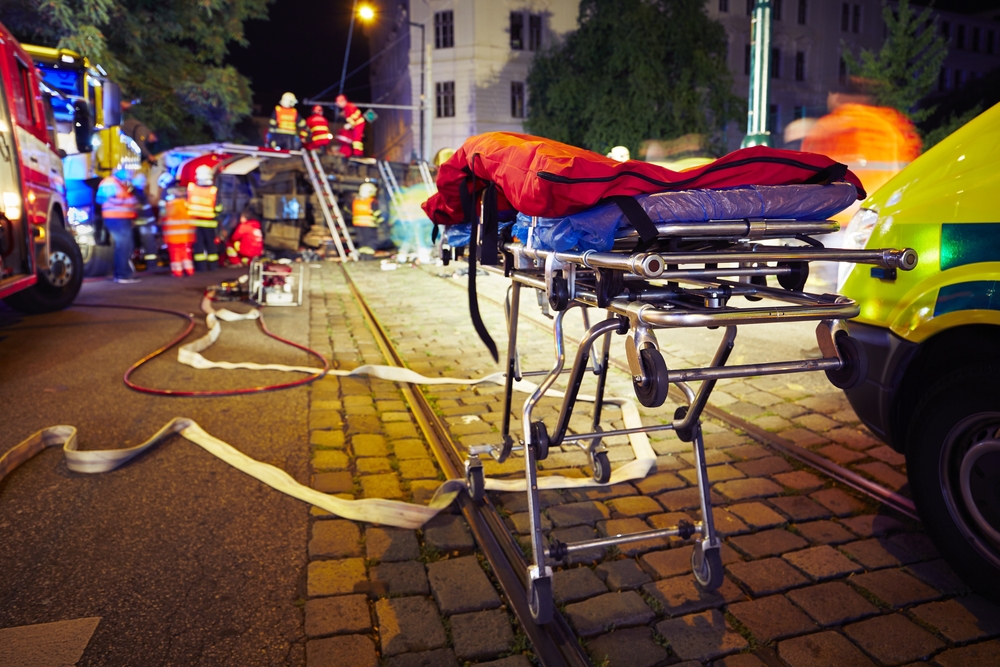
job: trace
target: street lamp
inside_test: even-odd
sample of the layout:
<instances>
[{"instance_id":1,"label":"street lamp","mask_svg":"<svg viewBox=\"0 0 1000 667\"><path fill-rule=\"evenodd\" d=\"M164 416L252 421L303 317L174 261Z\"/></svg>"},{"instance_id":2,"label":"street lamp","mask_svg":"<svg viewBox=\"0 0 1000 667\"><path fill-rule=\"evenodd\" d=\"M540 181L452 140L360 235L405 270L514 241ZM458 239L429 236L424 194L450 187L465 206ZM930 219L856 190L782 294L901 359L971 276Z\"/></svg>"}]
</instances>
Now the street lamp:
<instances>
[{"instance_id":1,"label":"street lamp","mask_svg":"<svg viewBox=\"0 0 1000 667\"><path fill-rule=\"evenodd\" d=\"M768 87L771 65L770 60L771 0L756 0L753 10L751 24L751 46L747 133L740 146L747 147L759 145L771 146L772 142L767 126L769 107Z\"/></svg>"}]
</instances>

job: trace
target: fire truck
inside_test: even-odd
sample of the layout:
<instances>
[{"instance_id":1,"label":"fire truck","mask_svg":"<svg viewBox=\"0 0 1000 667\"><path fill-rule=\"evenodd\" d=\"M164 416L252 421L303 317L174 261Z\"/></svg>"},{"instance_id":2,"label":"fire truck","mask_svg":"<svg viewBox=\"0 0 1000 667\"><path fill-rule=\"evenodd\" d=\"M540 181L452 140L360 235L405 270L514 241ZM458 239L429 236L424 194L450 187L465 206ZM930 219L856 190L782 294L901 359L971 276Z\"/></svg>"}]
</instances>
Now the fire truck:
<instances>
[{"instance_id":1,"label":"fire truck","mask_svg":"<svg viewBox=\"0 0 1000 667\"><path fill-rule=\"evenodd\" d=\"M83 277L83 261L80 249L66 225L65 187L61 159L57 146L53 113L42 93L42 84L32 59L5 27L0 23L0 296L7 304L24 312L37 313L62 309L70 305L80 289Z\"/></svg>"}]
</instances>

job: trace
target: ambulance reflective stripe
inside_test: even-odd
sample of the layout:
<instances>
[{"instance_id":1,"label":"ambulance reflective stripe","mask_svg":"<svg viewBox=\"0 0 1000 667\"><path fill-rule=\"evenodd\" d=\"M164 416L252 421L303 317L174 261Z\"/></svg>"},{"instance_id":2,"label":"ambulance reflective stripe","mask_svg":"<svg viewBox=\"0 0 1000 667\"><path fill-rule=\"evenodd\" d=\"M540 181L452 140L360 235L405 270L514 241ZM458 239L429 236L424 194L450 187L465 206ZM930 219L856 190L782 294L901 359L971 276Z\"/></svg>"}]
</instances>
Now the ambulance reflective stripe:
<instances>
[{"instance_id":1,"label":"ambulance reflective stripe","mask_svg":"<svg viewBox=\"0 0 1000 667\"><path fill-rule=\"evenodd\" d=\"M214 186L202 186L189 182L187 190L187 210L194 226L213 228L217 227L216 212L217 188Z\"/></svg>"},{"instance_id":2,"label":"ambulance reflective stripe","mask_svg":"<svg viewBox=\"0 0 1000 667\"><path fill-rule=\"evenodd\" d=\"M277 106L275 109L275 126L272 131L283 134L296 135L298 132L298 116L297 111L293 108L288 108Z\"/></svg>"},{"instance_id":3,"label":"ambulance reflective stripe","mask_svg":"<svg viewBox=\"0 0 1000 667\"><path fill-rule=\"evenodd\" d=\"M101 203L102 216L107 219L133 219L137 218L136 199L120 181L112 177L107 177L101 181L98 190L98 199Z\"/></svg>"}]
</instances>

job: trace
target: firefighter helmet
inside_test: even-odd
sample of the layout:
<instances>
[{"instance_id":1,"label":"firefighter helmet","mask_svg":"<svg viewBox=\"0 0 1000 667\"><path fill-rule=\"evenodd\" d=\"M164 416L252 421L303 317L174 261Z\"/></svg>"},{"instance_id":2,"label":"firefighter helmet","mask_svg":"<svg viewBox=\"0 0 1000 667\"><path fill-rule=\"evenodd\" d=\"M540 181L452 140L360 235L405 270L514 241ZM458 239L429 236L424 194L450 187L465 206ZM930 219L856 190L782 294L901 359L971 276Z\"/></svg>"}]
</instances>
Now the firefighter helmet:
<instances>
[{"instance_id":1,"label":"firefighter helmet","mask_svg":"<svg viewBox=\"0 0 1000 667\"><path fill-rule=\"evenodd\" d=\"M207 165L199 165L195 171L195 180L198 186L210 186L213 182L213 175L212 168Z\"/></svg>"},{"instance_id":2,"label":"firefighter helmet","mask_svg":"<svg viewBox=\"0 0 1000 667\"><path fill-rule=\"evenodd\" d=\"M367 199L374 198L377 193L377 186L370 182L364 182L359 187L358 196L363 199Z\"/></svg>"},{"instance_id":3,"label":"firefighter helmet","mask_svg":"<svg viewBox=\"0 0 1000 667\"><path fill-rule=\"evenodd\" d=\"M630 160L630 152L628 148L624 146L614 146L606 156L618 162L626 162Z\"/></svg>"},{"instance_id":4,"label":"firefighter helmet","mask_svg":"<svg viewBox=\"0 0 1000 667\"><path fill-rule=\"evenodd\" d=\"M319 105L314 105L312 109L312 113L316 115L322 115L323 113L323 108Z\"/></svg>"},{"instance_id":5,"label":"firefighter helmet","mask_svg":"<svg viewBox=\"0 0 1000 667\"><path fill-rule=\"evenodd\" d=\"M288 108L294 107L298 102L298 101L294 94L290 92L285 92L282 96L279 104L283 107Z\"/></svg>"}]
</instances>

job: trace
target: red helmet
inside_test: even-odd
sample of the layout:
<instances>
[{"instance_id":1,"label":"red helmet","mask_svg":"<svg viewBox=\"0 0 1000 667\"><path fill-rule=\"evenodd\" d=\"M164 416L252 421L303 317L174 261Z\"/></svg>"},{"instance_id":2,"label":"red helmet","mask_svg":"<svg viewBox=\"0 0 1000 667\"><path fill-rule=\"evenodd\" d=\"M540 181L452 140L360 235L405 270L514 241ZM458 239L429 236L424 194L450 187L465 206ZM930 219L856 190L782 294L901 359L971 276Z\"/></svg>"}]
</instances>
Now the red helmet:
<instances>
[{"instance_id":1,"label":"red helmet","mask_svg":"<svg viewBox=\"0 0 1000 667\"><path fill-rule=\"evenodd\" d=\"M323 114L323 110L321 106L319 105L315 105L312 109L312 113L314 114L321 115Z\"/></svg>"}]
</instances>

